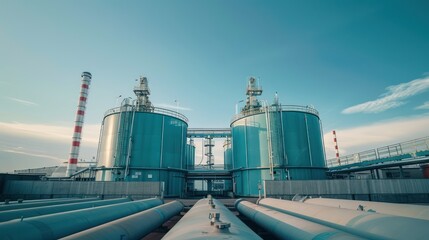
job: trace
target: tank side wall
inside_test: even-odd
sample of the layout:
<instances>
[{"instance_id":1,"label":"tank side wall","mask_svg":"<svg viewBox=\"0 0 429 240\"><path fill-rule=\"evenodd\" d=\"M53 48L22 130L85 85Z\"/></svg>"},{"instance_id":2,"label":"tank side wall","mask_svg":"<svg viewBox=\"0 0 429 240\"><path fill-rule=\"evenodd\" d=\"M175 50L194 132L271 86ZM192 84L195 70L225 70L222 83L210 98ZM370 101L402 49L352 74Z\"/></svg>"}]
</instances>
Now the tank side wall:
<instances>
[{"instance_id":1,"label":"tank side wall","mask_svg":"<svg viewBox=\"0 0 429 240\"><path fill-rule=\"evenodd\" d=\"M313 115L309 114L307 114L307 118L309 137L311 150L312 162L313 166L320 167L325 167L325 159L323 149L324 148L322 139L323 137L321 131L320 122L319 118Z\"/></svg>"},{"instance_id":2,"label":"tank side wall","mask_svg":"<svg viewBox=\"0 0 429 240\"><path fill-rule=\"evenodd\" d=\"M288 162L288 166L311 166L310 159L308 144L308 138L307 131L304 114L299 112L283 112L283 133L285 144L285 150L287 157Z\"/></svg>"},{"instance_id":3,"label":"tank side wall","mask_svg":"<svg viewBox=\"0 0 429 240\"><path fill-rule=\"evenodd\" d=\"M133 133L133 144L131 152L131 167L146 167L159 168L160 166L162 142L163 116L158 114L136 113L134 126Z\"/></svg>"}]
</instances>

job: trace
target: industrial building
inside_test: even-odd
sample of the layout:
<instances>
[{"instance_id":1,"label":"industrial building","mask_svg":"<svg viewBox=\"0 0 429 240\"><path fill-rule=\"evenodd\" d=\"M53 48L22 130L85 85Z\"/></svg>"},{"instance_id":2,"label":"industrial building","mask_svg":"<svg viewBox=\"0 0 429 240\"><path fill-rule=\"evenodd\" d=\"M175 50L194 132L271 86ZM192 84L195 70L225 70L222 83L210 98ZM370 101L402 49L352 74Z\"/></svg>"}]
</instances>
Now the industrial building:
<instances>
[{"instance_id":1,"label":"industrial building","mask_svg":"<svg viewBox=\"0 0 429 240\"><path fill-rule=\"evenodd\" d=\"M94 162L78 163L81 136L84 126L85 107L92 75L84 71L69 160L67 166L20 170L11 175L3 174L0 179L1 200L0 211L0 239L141 239L152 234L151 239L159 239L160 235L153 234L164 227L169 229L162 234L163 239L276 239L424 239L429 233L429 207L424 205L402 205L382 202L429 203L429 137L414 140L333 159L326 159L321 120L318 111L312 106L281 105L276 95L272 103L259 99L264 90L253 76L247 81L245 106L233 116L228 128L188 128L188 118L177 111L156 107L151 102L148 78L141 77L133 90L137 98L124 98L119 106L108 110L102 120L97 156ZM224 140L224 165L214 164L213 147L217 138ZM196 165L194 139L203 139L205 162ZM409 229L406 233L395 226ZM179 218L173 224L169 219ZM231 210L239 212L238 218Z\"/></svg>"}]
</instances>

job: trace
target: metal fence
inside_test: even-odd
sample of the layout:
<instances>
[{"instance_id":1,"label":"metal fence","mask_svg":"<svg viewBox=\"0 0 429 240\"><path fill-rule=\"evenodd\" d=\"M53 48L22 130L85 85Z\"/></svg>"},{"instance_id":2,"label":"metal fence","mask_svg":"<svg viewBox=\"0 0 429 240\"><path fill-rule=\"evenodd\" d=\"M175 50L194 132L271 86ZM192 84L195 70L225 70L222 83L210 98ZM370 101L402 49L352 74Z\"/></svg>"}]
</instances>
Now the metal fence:
<instances>
[{"instance_id":1,"label":"metal fence","mask_svg":"<svg viewBox=\"0 0 429 240\"><path fill-rule=\"evenodd\" d=\"M314 107L310 106L289 105L288 105L273 105L266 107L262 107L254 109L243 111L238 114L237 114L232 118L231 122L244 117L246 116L253 115L261 113L264 113L268 110L270 112L288 111L297 112L301 112L315 114L313 115L319 116L319 113Z\"/></svg>"},{"instance_id":2,"label":"metal fence","mask_svg":"<svg viewBox=\"0 0 429 240\"><path fill-rule=\"evenodd\" d=\"M161 196L162 182L91 182L69 181L25 181L14 180L10 181L6 181L2 195L2 198L16 199L20 198L27 199L66 197L94 197L98 196L106 198L114 198L130 196L134 199L138 199Z\"/></svg>"},{"instance_id":3,"label":"metal fence","mask_svg":"<svg viewBox=\"0 0 429 240\"><path fill-rule=\"evenodd\" d=\"M265 197L278 197L290 199L297 194L302 195L309 195L315 197L319 196L326 197L352 199L359 198L363 200L374 200L398 202L429 202L429 179L385 179L377 180L370 179L366 180L312 180L276 181L268 180L264 181Z\"/></svg>"},{"instance_id":4,"label":"metal fence","mask_svg":"<svg viewBox=\"0 0 429 240\"><path fill-rule=\"evenodd\" d=\"M178 118L187 123L189 121L187 117L177 111L175 111L168 109L156 107L154 107L144 110L137 110L136 106L134 105L123 105L123 106L110 109L105 112L104 116L105 116L116 113L129 111L129 112L133 111L140 112L148 112L166 115L169 116Z\"/></svg>"},{"instance_id":5,"label":"metal fence","mask_svg":"<svg viewBox=\"0 0 429 240\"><path fill-rule=\"evenodd\" d=\"M392 158L396 157L399 158L403 155L403 158L414 157L421 152L429 151L429 136L426 137L412 140L369 150L340 157L339 159L335 158L329 159L326 162L327 167L335 167L341 165L345 165L367 161L371 161L375 160Z\"/></svg>"}]
</instances>

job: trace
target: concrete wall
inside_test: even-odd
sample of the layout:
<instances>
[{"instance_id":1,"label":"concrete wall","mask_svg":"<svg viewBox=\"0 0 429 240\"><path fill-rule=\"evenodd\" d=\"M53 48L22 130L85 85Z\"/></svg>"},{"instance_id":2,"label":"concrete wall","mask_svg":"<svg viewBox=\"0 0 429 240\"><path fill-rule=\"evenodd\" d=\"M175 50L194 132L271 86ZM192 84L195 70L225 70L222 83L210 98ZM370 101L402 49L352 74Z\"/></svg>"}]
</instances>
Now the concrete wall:
<instances>
[{"instance_id":1,"label":"concrete wall","mask_svg":"<svg viewBox=\"0 0 429 240\"><path fill-rule=\"evenodd\" d=\"M12 200L20 198L27 199L52 198L65 197L91 197L102 196L105 198L114 198L130 196L134 199L139 199L160 196L161 190L160 192L161 186L160 182L96 182L64 181L23 181L11 180L6 182L0 199L12 199Z\"/></svg>"},{"instance_id":2,"label":"concrete wall","mask_svg":"<svg viewBox=\"0 0 429 240\"><path fill-rule=\"evenodd\" d=\"M267 197L280 197L286 199L292 199L296 194L305 195L316 197L338 198L364 200L392 202L411 203L416 203L429 202L429 179L385 179L377 180L370 179L366 180L319 180L287 181L275 181L265 180L265 193Z\"/></svg>"}]
</instances>

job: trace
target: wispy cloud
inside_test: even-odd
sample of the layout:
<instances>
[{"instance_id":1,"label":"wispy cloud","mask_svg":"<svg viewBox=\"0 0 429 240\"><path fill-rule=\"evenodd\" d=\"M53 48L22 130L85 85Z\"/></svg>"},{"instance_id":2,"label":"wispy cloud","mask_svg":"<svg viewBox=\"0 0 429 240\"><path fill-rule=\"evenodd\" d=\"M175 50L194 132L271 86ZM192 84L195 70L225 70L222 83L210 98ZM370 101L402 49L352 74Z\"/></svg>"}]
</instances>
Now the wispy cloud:
<instances>
[{"instance_id":1,"label":"wispy cloud","mask_svg":"<svg viewBox=\"0 0 429 240\"><path fill-rule=\"evenodd\" d=\"M156 105L162 108L165 108L177 110L188 111L192 111L192 109L190 108L179 106L168 104L158 104Z\"/></svg>"},{"instance_id":2,"label":"wispy cloud","mask_svg":"<svg viewBox=\"0 0 429 240\"><path fill-rule=\"evenodd\" d=\"M394 119L387 121L379 122L369 125L361 126L345 129L336 129L340 155L347 155L384 146L426 136L429 136L429 115L424 115L422 116L398 119ZM332 130L324 134L325 147L328 160L329 159L335 157L335 150L333 141Z\"/></svg>"},{"instance_id":3,"label":"wispy cloud","mask_svg":"<svg viewBox=\"0 0 429 240\"><path fill-rule=\"evenodd\" d=\"M417 107L414 109L421 110L429 109L429 101L425 102L424 104Z\"/></svg>"},{"instance_id":4,"label":"wispy cloud","mask_svg":"<svg viewBox=\"0 0 429 240\"><path fill-rule=\"evenodd\" d=\"M39 139L43 139L56 141L67 142L71 141L73 130L72 126L49 125L43 124L34 124L14 122L12 123L0 122L0 134L9 134L15 136L23 136L28 138ZM98 140L100 125L95 125L88 124L84 126L82 134L83 140L82 142L87 144L96 146L98 144Z\"/></svg>"},{"instance_id":5,"label":"wispy cloud","mask_svg":"<svg viewBox=\"0 0 429 240\"><path fill-rule=\"evenodd\" d=\"M11 97L3 97L5 98L12 101L17 102L24 105L29 106L37 106L40 104L37 104L37 103L25 100Z\"/></svg>"},{"instance_id":6,"label":"wispy cloud","mask_svg":"<svg viewBox=\"0 0 429 240\"><path fill-rule=\"evenodd\" d=\"M385 111L389 109L398 107L406 103L404 100L415 95L422 93L429 89L429 76L414 80L409 82L396 85L389 86L386 88L386 92L381 95L378 99L366 102L353 106L347 108L342 111L343 114L364 113L377 113Z\"/></svg>"},{"instance_id":7,"label":"wispy cloud","mask_svg":"<svg viewBox=\"0 0 429 240\"><path fill-rule=\"evenodd\" d=\"M17 154L34 157L40 158L53 160L62 162L68 160L66 159L58 158L58 157L45 154L28 151L24 150L21 148L17 148L15 149L0 149L0 151L10 153Z\"/></svg>"}]
</instances>

